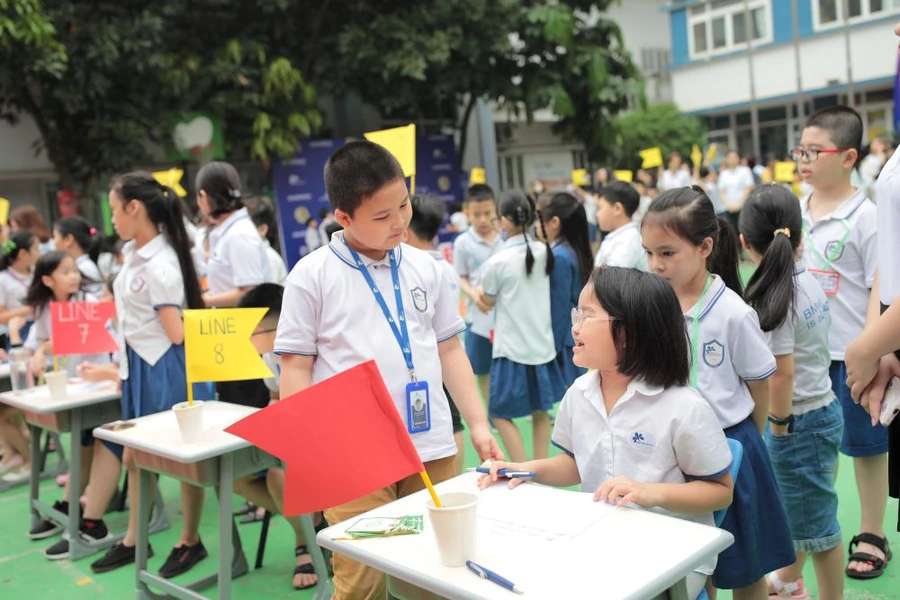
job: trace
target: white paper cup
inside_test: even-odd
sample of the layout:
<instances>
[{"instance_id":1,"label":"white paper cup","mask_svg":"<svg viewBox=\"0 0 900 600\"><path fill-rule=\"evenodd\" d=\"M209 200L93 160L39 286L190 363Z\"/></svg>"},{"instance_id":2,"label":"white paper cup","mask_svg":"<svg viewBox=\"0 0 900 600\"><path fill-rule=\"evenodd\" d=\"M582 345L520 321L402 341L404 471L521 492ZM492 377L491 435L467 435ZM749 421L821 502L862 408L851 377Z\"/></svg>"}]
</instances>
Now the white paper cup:
<instances>
[{"instance_id":1,"label":"white paper cup","mask_svg":"<svg viewBox=\"0 0 900 600\"><path fill-rule=\"evenodd\" d=\"M49 392L51 398L56 399L64 399L67 395L67 387L68 373L65 371L60 371L56 372L49 372L45 373L45 379Z\"/></svg>"},{"instance_id":2,"label":"white paper cup","mask_svg":"<svg viewBox=\"0 0 900 600\"><path fill-rule=\"evenodd\" d=\"M182 402L174 405L172 409L176 416L179 428L181 432L183 441L187 443L192 443L200 441L203 437L203 425L202 412L203 402L195 400L192 405L187 402Z\"/></svg>"},{"instance_id":3,"label":"white paper cup","mask_svg":"<svg viewBox=\"0 0 900 600\"><path fill-rule=\"evenodd\" d=\"M436 541L442 565L450 567L464 567L466 562L474 557L476 544L477 495L470 493L453 492L440 495L441 508L435 507L432 498L427 499L426 505Z\"/></svg>"}]
</instances>

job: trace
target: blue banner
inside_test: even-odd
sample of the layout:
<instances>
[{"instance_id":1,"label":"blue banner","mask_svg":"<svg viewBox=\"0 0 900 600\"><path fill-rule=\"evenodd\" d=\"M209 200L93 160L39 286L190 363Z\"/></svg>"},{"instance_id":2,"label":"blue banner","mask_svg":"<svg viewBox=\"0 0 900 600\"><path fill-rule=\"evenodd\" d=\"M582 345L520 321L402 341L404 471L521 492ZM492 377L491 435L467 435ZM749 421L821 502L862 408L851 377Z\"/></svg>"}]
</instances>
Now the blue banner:
<instances>
[{"instance_id":1,"label":"blue banner","mask_svg":"<svg viewBox=\"0 0 900 600\"><path fill-rule=\"evenodd\" d=\"M438 235L439 246L444 247L451 244L456 234L448 230L451 203L462 203L462 191L460 187L460 177L453 136L440 135L417 136L416 145L416 194L439 197L447 204L448 216Z\"/></svg>"}]
</instances>

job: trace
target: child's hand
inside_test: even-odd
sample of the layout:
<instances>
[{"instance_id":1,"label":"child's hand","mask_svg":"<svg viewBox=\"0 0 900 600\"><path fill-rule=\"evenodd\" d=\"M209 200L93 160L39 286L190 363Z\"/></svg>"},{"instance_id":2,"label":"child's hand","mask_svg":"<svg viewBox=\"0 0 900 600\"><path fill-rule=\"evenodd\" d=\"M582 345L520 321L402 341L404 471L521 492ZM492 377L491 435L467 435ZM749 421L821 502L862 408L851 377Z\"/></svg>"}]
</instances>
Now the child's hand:
<instances>
[{"instance_id":1,"label":"child's hand","mask_svg":"<svg viewBox=\"0 0 900 600\"><path fill-rule=\"evenodd\" d=\"M489 461L504 460L505 457L496 440L485 422L485 424L470 427L470 438L475 449L480 459L484 461Z\"/></svg>"},{"instance_id":2,"label":"child's hand","mask_svg":"<svg viewBox=\"0 0 900 600\"><path fill-rule=\"evenodd\" d=\"M594 496L594 501L621 506L626 504L633 503L644 508L652 508L659 505L661 501L655 492L657 487L653 484L638 482L626 477L616 477L606 481L599 487Z\"/></svg>"},{"instance_id":3,"label":"child's hand","mask_svg":"<svg viewBox=\"0 0 900 600\"><path fill-rule=\"evenodd\" d=\"M473 300L478 308L480 310L485 313L490 313L493 307L485 302L485 293L483 288L479 287L475 292Z\"/></svg>"},{"instance_id":4,"label":"child's hand","mask_svg":"<svg viewBox=\"0 0 900 600\"><path fill-rule=\"evenodd\" d=\"M513 463L502 461L496 461L483 466L490 466L491 470L489 474L484 474L480 476L478 483L479 488L483 490L495 484L498 480L507 479L499 476L498 473L501 469L526 470L520 463ZM529 480L526 478L512 478L507 480L509 489L511 489L517 486L521 483Z\"/></svg>"},{"instance_id":5,"label":"child's hand","mask_svg":"<svg viewBox=\"0 0 900 600\"><path fill-rule=\"evenodd\" d=\"M84 380L90 382L110 381L118 379L117 372L114 365L107 364L101 365L86 362L78 365L77 370L78 375Z\"/></svg>"}]
</instances>

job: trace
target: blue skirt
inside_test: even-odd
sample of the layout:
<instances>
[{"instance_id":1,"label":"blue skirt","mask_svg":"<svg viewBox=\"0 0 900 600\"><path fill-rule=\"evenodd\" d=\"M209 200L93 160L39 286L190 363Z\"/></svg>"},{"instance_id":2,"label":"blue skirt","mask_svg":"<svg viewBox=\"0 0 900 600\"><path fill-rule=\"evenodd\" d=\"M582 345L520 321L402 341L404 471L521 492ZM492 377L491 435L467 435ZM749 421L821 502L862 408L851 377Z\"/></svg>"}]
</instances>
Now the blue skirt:
<instances>
[{"instance_id":1,"label":"blue skirt","mask_svg":"<svg viewBox=\"0 0 900 600\"><path fill-rule=\"evenodd\" d=\"M538 411L549 411L555 403L561 401L567 390L561 373L555 360L543 365L523 365L504 358L496 358L492 360L490 387L489 416L493 418L512 419L526 416Z\"/></svg>"},{"instance_id":2,"label":"blue skirt","mask_svg":"<svg viewBox=\"0 0 900 600\"><path fill-rule=\"evenodd\" d=\"M740 441L744 449L743 458L734 486L733 501L727 511L721 528L731 533L735 539L735 543L719 555L716 569L711 580L717 589L736 589L749 586L771 572L794 563L796 559L792 537L782 498L763 439L750 417L742 422L725 430L726 437Z\"/></svg>"},{"instance_id":3,"label":"blue skirt","mask_svg":"<svg viewBox=\"0 0 900 600\"><path fill-rule=\"evenodd\" d=\"M573 361L573 348L569 346L563 346L562 350L559 351L555 360L562 378L566 390L571 386L575 380L586 373L587 369L576 366Z\"/></svg>"},{"instance_id":4,"label":"blue skirt","mask_svg":"<svg viewBox=\"0 0 900 600\"><path fill-rule=\"evenodd\" d=\"M132 348L126 345L126 359L128 363L129 374L128 379L122 381L122 419L126 420L169 410L173 405L187 400L187 392L184 345L172 345L153 367L141 358ZM195 400L207 400L215 398L212 386L207 383L194 383L193 388Z\"/></svg>"}]
</instances>

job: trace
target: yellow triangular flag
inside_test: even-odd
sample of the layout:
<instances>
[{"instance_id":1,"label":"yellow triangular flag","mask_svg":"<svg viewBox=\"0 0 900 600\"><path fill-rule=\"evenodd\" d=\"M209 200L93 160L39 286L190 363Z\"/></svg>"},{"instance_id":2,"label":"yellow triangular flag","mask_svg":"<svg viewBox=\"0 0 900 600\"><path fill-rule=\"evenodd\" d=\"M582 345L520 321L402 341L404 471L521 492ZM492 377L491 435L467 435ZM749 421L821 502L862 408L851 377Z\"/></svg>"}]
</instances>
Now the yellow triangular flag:
<instances>
[{"instance_id":1,"label":"yellow triangular flag","mask_svg":"<svg viewBox=\"0 0 900 600\"><path fill-rule=\"evenodd\" d=\"M0 225L7 225L10 209L10 202L8 199L0 197Z\"/></svg>"},{"instance_id":2,"label":"yellow triangular flag","mask_svg":"<svg viewBox=\"0 0 900 600\"><path fill-rule=\"evenodd\" d=\"M654 147L639 151L643 162L641 167L646 169L650 168L659 167L663 165L663 159L661 151L659 147Z\"/></svg>"},{"instance_id":3,"label":"yellow triangular flag","mask_svg":"<svg viewBox=\"0 0 900 600\"><path fill-rule=\"evenodd\" d=\"M415 144L416 126L412 124L407 126L366 133L363 135L366 139L382 146L389 150L399 162L406 178L416 174Z\"/></svg>"},{"instance_id":4,"label":"yellow triangular flag","mask_svg":"<svg viewBox=\"0 0 900 600\"><path fill-rule=\"evenodd\" d=\"M614 170L613 174L616 180L629 183L633 182L633 172L629 170Z\"/></svg>"},{"instance_id":5,"label":"yellow triangular flag","mask_svg":"<svg viewBox=\"0 0 900 600\"><path fill-rule=\"evenodd\" d=\"M486 169L478 167L475 167L471 169L469 181L470 185L482 184L486 184Z\"/></svg>"},{"instance_id":6,"label":"yellow triangular flag","mask_svg":"<svg viewBox=\"0 0 900 600\"><path fill-rule=\"evenodd\" d=\"M698 145L694 144L690 155L692 162L692 166L696 168L702 166L703 154Z\"/></svg>"},{"instance_id":7,"label":"yellow triangular flag","mask_svg":"<svg viewBox=\"0 0 900 600\"><path fill-rule=\"evenodd\" d=\"M575 169L571 171L571 180L574 185L579 186L590 185L590 179L588 173L586 169Z\"/></svg>"},{"instance_id":8,"label":"yellow triangular flag","mask_svg":"<svg viewBox=\"0 0 900 600\"><path fill-rule=\"evenodd\" d=\"M717 144L711 144L707 151L705 158L706 164L711 165L714 161L717 155Z\"/></svg>"},{"instance_id":9,"label":"yellow triangular flag","mask_svg":"<svg viewBox=\"0 0 900 600\"><path fill-rule=\"evenodd\" d=\"M789 161L783 161L781 162L776 162L774 166L774 181L781 183L792 183L794 180L794 175L796 168L796 163Z\"/></svg>"},{"instance_id":10,"label":"yellow triangular flag","mask_svg":"<svg viewBox=\"0 0 900 600\"><path fill-rule=\"evenodd\" d=\"M153 172L153 177L161 184L172 188L179 197L186 197L187 193L180 183L184 173L183 169L173 168L166 171Z\"/></svg>"},{"instance_id":11,"label":"yellow triangular flag","mask_svg":"<svg viewBox=\"0 0 900 600\"><path fill-rule=\"evenodd\" d=\"M264 308L231 308L225 309L184 310L186 367L188 382L233 381L269 378L273 375L253 346L250 339L255 329L268 310Z\"/></svg>"}]
</instances>

